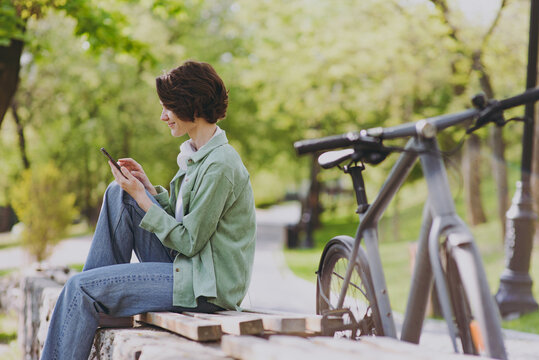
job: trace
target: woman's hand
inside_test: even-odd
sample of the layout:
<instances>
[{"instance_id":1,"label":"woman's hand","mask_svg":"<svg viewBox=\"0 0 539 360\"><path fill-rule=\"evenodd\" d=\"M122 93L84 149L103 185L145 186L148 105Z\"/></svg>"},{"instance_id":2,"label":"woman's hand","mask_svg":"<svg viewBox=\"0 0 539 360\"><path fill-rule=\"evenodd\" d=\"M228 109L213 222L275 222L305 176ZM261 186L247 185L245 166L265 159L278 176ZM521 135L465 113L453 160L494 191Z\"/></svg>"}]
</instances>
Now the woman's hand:
<instances>
[{"instance_id":1,"label":"woman's hand","mask_svg":"<svg viewBox=\"0 0 539 360\"><path fill-rule=\"evenodd\" d=\"M146 212L150 208L153 203L146 193L145 187L141 181L137 178L124 166L121 167L121 173L109 160L109 165L116 181L122 188L124 190L129 193L141 208Z\"/></svg>"},{"instance_id":2,"label":"woman's hand","mask_svg":"<svg viewBox=\"0 0 539 360\"><path fill-rule=\"evenodd\" d=\"M149 191L152 195L156 195L157 193L154 187L145 173L141 165L131 158L122 158L117 160L121 167L126 167L129 172L143 184L145 189Z\"/></svg>"}]
</instances>

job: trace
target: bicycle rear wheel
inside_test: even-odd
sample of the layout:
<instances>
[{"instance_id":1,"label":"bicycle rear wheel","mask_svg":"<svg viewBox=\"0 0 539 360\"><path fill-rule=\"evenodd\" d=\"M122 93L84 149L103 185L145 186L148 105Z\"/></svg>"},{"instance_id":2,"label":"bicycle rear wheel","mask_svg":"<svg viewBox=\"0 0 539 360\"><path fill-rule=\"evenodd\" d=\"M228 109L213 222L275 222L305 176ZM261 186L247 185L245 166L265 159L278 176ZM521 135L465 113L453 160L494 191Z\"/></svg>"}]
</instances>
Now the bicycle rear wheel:
<instances>
[{"instance_id":1,"label":"bicycle rear wheel","mask_svg":"<svg viewBox=\"0 0 539 360\"><path fill-rule=\"evenodd\" d=\"M460 339L462 350L465 354L483 355L498 359L506 359L507 357L504 346L499 313L489 289L481 260L473 243L465 242L452 247L447 239L443 247L446 277L454 315L454 321L457 328L457 335Z\"/></svg>"},{"instance_id":2,"label":"bicycle rear wheel","mask_svg":"<svg viewBox=\"0 0 539 360\"><path fill-rule=\"evenodd\" d=\"M374 294L370 272L366 256L360 247L358 254L355 267L348 287L343 307L350 310L354 318L359 324L359 334L350 330L337 332L335 336L354 338L360 335L383 335L377 303ZM318 271L317 294L317 314L324 314L337 308L339 294L340 294L354 243L354 239L348 236L339 236L332 239L326 246L322 255ZM346 314L343 318L345 326L354 322Z\"/></svg>"}]
</instances>

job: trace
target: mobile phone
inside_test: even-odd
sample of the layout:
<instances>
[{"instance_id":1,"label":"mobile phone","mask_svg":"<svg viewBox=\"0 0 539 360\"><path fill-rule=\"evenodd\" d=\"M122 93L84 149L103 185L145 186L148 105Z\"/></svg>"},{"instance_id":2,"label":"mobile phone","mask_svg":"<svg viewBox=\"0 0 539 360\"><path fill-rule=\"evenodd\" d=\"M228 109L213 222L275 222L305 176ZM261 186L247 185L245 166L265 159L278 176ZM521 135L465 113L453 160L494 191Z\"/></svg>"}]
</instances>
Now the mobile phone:
<instances>
[{"instance_id":1,"label":"mobile phone","mask_svg":"<svg viewBox=\"0 0 539 360\"><path fill-rule=\"evenodd\" d=\"M112 163L122 174L123 176L123 174L119 165L115 159L102 147L100 150ZM125 175L124 176L125 178Z\"/></svg>"}]
</instances>

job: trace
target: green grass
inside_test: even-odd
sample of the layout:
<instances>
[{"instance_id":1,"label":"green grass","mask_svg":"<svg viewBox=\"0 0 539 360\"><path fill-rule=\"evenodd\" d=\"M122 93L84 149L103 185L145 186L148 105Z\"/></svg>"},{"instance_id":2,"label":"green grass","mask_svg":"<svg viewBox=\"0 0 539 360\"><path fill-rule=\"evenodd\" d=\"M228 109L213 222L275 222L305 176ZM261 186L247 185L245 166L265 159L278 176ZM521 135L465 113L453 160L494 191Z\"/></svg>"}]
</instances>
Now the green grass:
<instances>
[{"instance_id":1,"label":"green grass","mask_svg":"<svg viewBox=\"0 0 539 360\"><path fill-rule=\"evenodd\" d=\"M526 314L519 318L510 321L506 321L503 323L503 327L509 329L531 333L539 334L539 312L533 312L535 313Z\"/></svg>"},{"instance_id":2,"label":"green grass","mask_svg":"<svg viewBox=\"0 0 539 360\"><path fill-rule=\"evenodd\" d=\"M11 269L6 269L0 270L0 277L11 274L12 273L18 269L13 268Z\"/></svg>"},{"instance_id":3,"label":"green grass","mask_svg":"<svg viewBox=\"0 0 539 360\"><path fill-rule=\"evenodd\" d=\"M0 344L3 348L1 353L0 358L4 360L14 360L22 358L20 348L17 342L18 318L17 314L14 310L9 312L0 312ZM15 270L4 270L0 271L0 277L5 276ZM4 346L8 344L8 348Z\"/></svg>"},{"instance_id":4,"label":"green grass","mask_svg":"<svg viewBox=\"0 0 539 360\"><path fill-rule=\"evenodd\" d=\"M78 272L82 272L82 270L84 266L84 264L73 264L69 265L69 268Z\"/></svg>"},{"instance_id":5,"label":"green grass","mask_svg":"<svg viewBox=\"0 0 539 360\"><path fill-rule=\"evenodd\" d=\"M0 344L5 345L9 345L9 347L6 351L1 354L2 359L21 359L20 349L17 343L17 317L16 313L9 312L11 313L4 313L0 314Z\"/></svg>"},{"instance_id":6,"label":"green grass","mask_svg":"<svg viewBox=\"0 0 539 360\"><path fill-rule=\"evenodd\" d=\"M397 201L398 205L391 204L385 216L381 219L379 227L380 251L392 306L395 311L403 313L406 305L411 277L410 248L411 244L418 237L421 220L423 203L426 195L425 183L421 181L404 187ZM479 247L486 272L490 288L493 293L497 291L499 286L499 278L505 267L503 240L501 236L501 225L497 219L495 197L487 194L495 194L493 181L483 181L482 188L485 211L489 220L487 223L476 226L471 229ZM322 250L327 242L336 235L345 235L354 236L357 226L357 217L341 216L333 217L329 214L325 214L322 219L323 226L315 232L315 249L287 249L284 253L287 264L296 275L316 283L316 272ZM539 311L514 320L503 322L503 327L511 329L539 334ZM539 244L535 244L532 254L530 276L534 279L539 279ZM462 195L456 197L456 205L458 214L465 219ZM535 299L539 300L539 286L534 286L532 290ZM454 194L459 194L458 181L454 181ZM394 217L396 207L398 207L398 217ZM514 174L510 174L510 182L515 178ZM510 189L510 194L514 194L514 189ZM353 213L352 209L348 212Z\"/></svg>"},{"instance_id":7,"label":"green grass","mask_svg":"<svg viewBox=\"0 0 539 360\"><path fill-rule=\"evenodd\" d=\"M0 250L6 249L12 247L18 246L20 245L20 241L13 239L12 238L11 234L8 232L4 233L0 233Z\"/></svg>"}]
</instances>

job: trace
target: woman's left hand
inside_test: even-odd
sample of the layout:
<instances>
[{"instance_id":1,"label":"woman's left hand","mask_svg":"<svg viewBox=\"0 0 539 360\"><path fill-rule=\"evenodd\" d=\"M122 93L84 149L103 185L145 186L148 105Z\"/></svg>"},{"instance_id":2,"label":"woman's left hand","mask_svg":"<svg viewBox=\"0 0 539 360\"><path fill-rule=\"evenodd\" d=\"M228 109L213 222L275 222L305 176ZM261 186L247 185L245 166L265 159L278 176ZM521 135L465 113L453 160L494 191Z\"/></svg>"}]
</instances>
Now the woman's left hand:
<instances>
[{"instance_id":1,"label":"woman's left hand","mask_svg":"<svg viewBox=\"0 0 539 360\"><path fill-rule=\"evenodd\" d=\"M121 173L109 160L109 165L116 181L120 185L122 189L129 193L141 208L146 211L150 208L153 203L147 194L144 185L134 176L131 173L126 167L121 166Z\"/></svg>"}]
</instances>

